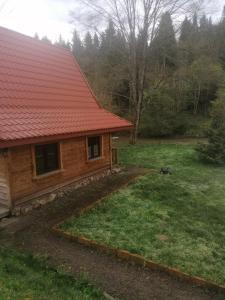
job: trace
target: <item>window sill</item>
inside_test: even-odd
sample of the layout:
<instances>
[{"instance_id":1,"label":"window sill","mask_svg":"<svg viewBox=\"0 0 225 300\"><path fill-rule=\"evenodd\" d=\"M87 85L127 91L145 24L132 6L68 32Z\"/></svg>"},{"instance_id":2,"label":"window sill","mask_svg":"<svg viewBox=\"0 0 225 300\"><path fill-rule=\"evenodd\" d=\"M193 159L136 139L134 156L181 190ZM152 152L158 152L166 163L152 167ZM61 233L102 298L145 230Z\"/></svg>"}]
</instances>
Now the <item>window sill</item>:
<instances>
[{"instance_id":1,"label":"window sill","mask_svg":"<svg viewBox=\"0 0 225 300\"><path fill-rule=\"evenodd\" d=\"M91 162L89 163L101 160L105 159L103 158L105 157L101 156L96 158L91 159L87 159L87 163L88 163Z\"/></svg>"},{"instance_id":2,"label":"window sill","mask_svg":"<svg viewBox=\"0 0 225 300\"><path fill-rule=\"evenodd\" d=\"M58 170L57 170L50 172L40 175L37 175L33 176L33 180L37 180L46 178L54 175L59 174L64 172L64 169L60 169Z\"/></svg>"}]
</instances>

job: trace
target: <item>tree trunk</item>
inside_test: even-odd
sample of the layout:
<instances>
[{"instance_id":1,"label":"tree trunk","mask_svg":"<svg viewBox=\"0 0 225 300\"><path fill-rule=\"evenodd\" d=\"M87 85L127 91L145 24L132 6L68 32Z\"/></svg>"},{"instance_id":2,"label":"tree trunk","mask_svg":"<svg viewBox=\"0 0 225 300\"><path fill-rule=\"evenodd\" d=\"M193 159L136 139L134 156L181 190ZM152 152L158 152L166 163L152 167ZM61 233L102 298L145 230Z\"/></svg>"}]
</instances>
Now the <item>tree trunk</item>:
<instances>
[{"instance_id":1,"label":"tree trunk","mask_svg":"<svg viewBox=\"0 0 225 300\"><path fill-rule=\"evenodd\" d=\"M138 132L140 120L140 110L137 110L135 113L135 117L133 123L134 127L131 133L130 140L130 144L134 145L135 144L136 144L138 136Z\"/></svg>"},{"instance_id":2,"label":"tree trunk","mask_svg":"<svg viewBox=\"0 0 225 300\"><path fill-rule=\"evenodd\" d=\"M201 93L201 86L199 83L198 87L197 96L195 96L194 108L193 113L195 115L197 115L198 111L198 107L200 99Z\"/></svg>"}]
</instances>

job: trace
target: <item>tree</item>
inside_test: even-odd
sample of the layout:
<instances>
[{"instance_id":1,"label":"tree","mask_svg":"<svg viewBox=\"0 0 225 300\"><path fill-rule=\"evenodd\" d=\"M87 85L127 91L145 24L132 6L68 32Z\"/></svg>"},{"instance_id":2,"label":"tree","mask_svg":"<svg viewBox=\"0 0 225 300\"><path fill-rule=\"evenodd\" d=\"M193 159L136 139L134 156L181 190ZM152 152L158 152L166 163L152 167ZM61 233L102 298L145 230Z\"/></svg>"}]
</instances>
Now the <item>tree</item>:
<instances>
[{"instance_id":1,"label":"tree","mask_svg":"<svg viewBox=\"0 0 225 300\"><path fill-rule=\"evenodd\" d=\"M180 42L185 42L189 40L190 38L190 34L192 26L191 22L189 21L187 17L186 16L181 26L180 40Z\"/></svg>"},{"instance_id":2,"label":"tree","mask_svg":"<svg viewBox=\"0 0 225 300\"><path fill-rule=\"evenodd\" d=\"M37 32L36 32L34 36L35 39L39 40L39 36Z\"/></svg>"},{"instance_id":3,"label":"tree","mask_svg":"<svg viewBox=\"0 0 225 300\"><path fill-rule=\"evenodd\" d=\"M177 63L177 44L175 36L175 33L171 16L169 12L165 12L167 13L163 14L160 22L158 32L150 47L152 59L165 69L168 67L175 67Z\"/></svg>"},{"instance_id":4,"label":"tree","mask_svg":"<svg viewBox=\"0 0 225 300\"><path fill-rule=\"evenodd\" d=\"M96 52L99 50L100 43L99 40L98 36L95 32L94 36L93 43L94 48Z\"/></svg>"},{"instance_id":5,"label":"tree","mask_svg":"<svg viewBox=\"0 0 225 300\"><path fill-rule=\"evenodd\" d=\"M199 151L200 156L203 160L221 165L225 165L225 91L224 86L219 92L217 101L213 104L212 115L212 119L210 129L209 129L207 134L208 140L208 144L199 146L197 149L198 153Z\"/></svg>"},{"instance_id":6,"label":"tree","mask_svg":"<svg viewBox=\"0 0 225 300\"><path fill-rule=\"evenodd\" d=\"M199 30L198 19L198 15L195 13L191 21L186 17L181 27L181 32L179 41L180 57L180 63L183 65L188 65L192 63L193 61L199 57L199 37L200 39Z\"/></svg>"},{"instance_id":7,"label":"tree","mask_svg":"<svg viewBox=\"0 0 225 300\"><path fill-rule=\"evenodd\" d=\"M48 44L52 44L51 40L46 36L44 36L44 38L43 36L41 40L46 43Z\"/></svg>"},{"instance_id":8,"label":"tree","mask_svg":"<svg viewBox=\"0 0 225 300\"><path fill-rule=\"evenodd\" d=\"M80 61L83 51L83 46L79 35L77 31L75 30L74 29L72 40L72 52L74 56L74 58L75 56L80 63Z\"/></svg>"},{"instance_id":9,"label":"tree","mask_svg":"<svg viewBox=\"0 0 225 300\"><path fill-rule=\"evenodd\" d=\"M221 19L221 22L225 22L225 7L224 5Z\"/></svg>"},{"instance_id":10,"label":"tree","mask_svg":"<svg viewBox=\"0 0 225 300\"><path fill-rule=\"evenodd\" d=\"M70 44L71 43L67 42L63 39L61 34L60 34L58 39L55 43L55 45L58 45L59 46L70 50L71 49Z\"/></svg>"},{"instance_id":11,"label":"tree","mask_svg":"<svg viewBox=\"0 0 225 300\"><path fill-rule=\"evenodd\" d=\"M190 91L190 102L193 109L193 114L197 114L199 111L200 104L204 110L209 107L209 103L213 100L215 100L216 94L217 89L223 76L223 72L221 67L213 62L213 61L206 57L202 57L197 60L195 60L187 70L187 75L186 79L188 80Z\"/></svg>"},{"instance_id":12,"label":"tree","mask_svg":"<svg viewBox=\"0 0 225 300\"><path fill-rule=\"evenodd\" d=\"M217 27L216 33L217 35L217 39L216 39L218 51L218 56L224 68L225 68L225 5L224 7L222 17L220 22Z\"/></svg>"},{"instance_id":13,"label":"tree","mask_svg":"<svg viewBox=\"0 0 225 300\"><path fill-rule=\"evenodd\" d=\"M127 108L127 90L128 92L127 83L127 67L124 63L125 59L124 57L125 53L124 51L125 49L124 42L119 32L116 30L112 21L109 18L107 28L103 32L99 33L100 39L97 39L99 35L95 34L93 41L93 53L96 55L93 57L93 61L95 64L95 76L92 80L92 85L95 91L104 107L113 111L120 114ZM96 43L95 40L95 35L96 37Z\"/></svg>"},{"instance_id":14,"label":"tree","mask_svg":"<svg viewBox=\"0 0 225 300\"><path fill-rule=\"evenodd\" d=\"M86 51L91 52L92 50L93 44L92 37L90 33L91 32L87 32L84 39L84 46L86 50Z\"/></svg>"},{"instance_id":15,"label":"tree","mask_svg":"<svg viewBox=\"0 0 225 300\"><path fill-rule=\"evenodd\" d=\"M89 23L93 24L93 11L99 20L103 18L108 20L110 18L113 22L115 26L120 32L126 42L128 53L127 61L129 75L130 97L130 108L134 125L134 129L131 138L131 143L136 143L140 121L143 102L146 73L147 55L147 49L155 37L157 32L159 21L162 15L167 11L172 15L179 12L182 8L183 11L192 1L188 0L120 0L108 0L103 3L99 0L94 1L88 0L83 0L82 3L90 10L90 14L86 10L85 15L89 17Z\"/></svg>"},{"instance_id":16,"label":"tree","mask_svg":"<svg viewBox=\"0 0 225 300\"><path fill-rule=\"evenodd\" d=\"M198 36L199 29L198 22L198 16L196 12L195 13L193 17L192 26L191 36L192 35L193 42L197 40Z\"/></svg>"}]
</instances>

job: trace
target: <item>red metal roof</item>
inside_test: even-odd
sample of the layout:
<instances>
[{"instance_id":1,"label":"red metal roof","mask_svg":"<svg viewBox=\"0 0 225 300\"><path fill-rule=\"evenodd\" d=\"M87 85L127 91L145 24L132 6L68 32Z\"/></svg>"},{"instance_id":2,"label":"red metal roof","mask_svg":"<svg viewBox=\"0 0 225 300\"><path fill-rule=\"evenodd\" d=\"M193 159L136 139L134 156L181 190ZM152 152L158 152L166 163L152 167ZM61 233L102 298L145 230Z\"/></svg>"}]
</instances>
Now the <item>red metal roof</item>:
<instances>
[{"instance_id":1,"label":"red metal roof","mask_svg":"<svg viewBox=\"0 0 225 300\"><path fill-rule=\"evenodd\" d=\"M10 146L32 142L45 139L61 138L69 136L73 136L107 131L111 132L130 128L133 124L105 110L99 105L77 63L69 50L48 44L7 29L0 27L0 148Z\"/></svg>"}]
</instances>

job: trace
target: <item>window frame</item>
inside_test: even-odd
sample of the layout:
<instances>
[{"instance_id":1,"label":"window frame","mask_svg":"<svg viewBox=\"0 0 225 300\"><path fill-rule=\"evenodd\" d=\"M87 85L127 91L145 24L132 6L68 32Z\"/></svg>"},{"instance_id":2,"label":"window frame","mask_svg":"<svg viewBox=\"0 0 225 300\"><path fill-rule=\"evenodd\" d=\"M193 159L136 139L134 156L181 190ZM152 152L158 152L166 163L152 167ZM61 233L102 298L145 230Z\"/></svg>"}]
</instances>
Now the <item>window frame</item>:
<instances>
[{"instance_id":1,"label":"window frame","mask_svg":"<svg viewBox=\"0 0 225 300\"><path fill-rule=\"evenodd\" d=\"M97 134L99 135L91 135L86 137L86 157L88 162L90 162L102 159L103 157L103 135ZM98 157L90 158L89 157L89 142L88 144L89 138L93 138L95 137L99 137L100 141L99 146L100 144L100 155Z\"/></svg>"},{"instance_id":2,"label":"window frame","mask_svg":"<svg viewBox=\"0 0 225 300\"><path fill-rule=\"evenodd\" d=\"M61 144L60 142L56 142L52 141L50 142L41 143L33 145L32 146L32 156L33 174L33 179L36 179L50 176L51 175L59 173L63 171L62 156L62 149ZM58 158L58 168L54 170L41 174L37 174L36 151L36 146L39 146L50 145L53 144L57 144L58 155L57 160Z\"/></svg>"}]
</instances>

